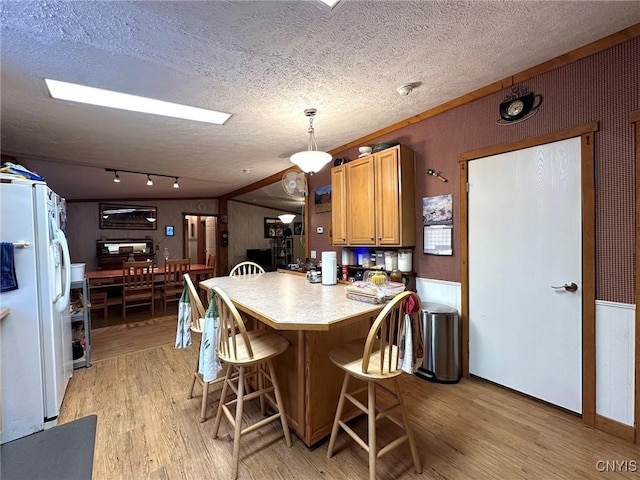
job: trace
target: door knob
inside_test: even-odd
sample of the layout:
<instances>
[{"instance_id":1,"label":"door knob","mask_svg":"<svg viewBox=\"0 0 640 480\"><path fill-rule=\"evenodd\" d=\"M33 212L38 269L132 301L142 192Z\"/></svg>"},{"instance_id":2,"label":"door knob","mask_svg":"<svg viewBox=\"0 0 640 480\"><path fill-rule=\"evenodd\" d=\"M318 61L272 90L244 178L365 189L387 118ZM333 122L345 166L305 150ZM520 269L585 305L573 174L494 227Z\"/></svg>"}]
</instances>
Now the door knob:
<instances>
[{"instance_id":1,"label":"door knob","mask_svg":"<svg viewBox=\"0 0 640 480\"><path fill-rule=\"evenodd\" d=\"M578 287L576 283L572 282L568 284L565 283L563 286L551 286L551 288L556 289L563 289L570 292L574 292L578 290Z\"/></svg>"}]
</instances>

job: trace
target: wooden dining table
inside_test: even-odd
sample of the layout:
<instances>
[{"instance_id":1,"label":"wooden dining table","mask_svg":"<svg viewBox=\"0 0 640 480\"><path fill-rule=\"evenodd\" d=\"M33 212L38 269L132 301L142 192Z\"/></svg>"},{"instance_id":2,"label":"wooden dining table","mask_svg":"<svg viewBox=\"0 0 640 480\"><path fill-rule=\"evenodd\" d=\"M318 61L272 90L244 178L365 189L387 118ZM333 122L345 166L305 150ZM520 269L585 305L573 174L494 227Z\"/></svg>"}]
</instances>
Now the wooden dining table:
<instances>
[{"instance_id":1,"label":"wooden dining table","mask_svg":"<svg viewBox=\"0 0 640 480\"><path fill-rule=\"evenodd\" d=\"M90 292L108 292L107 305L122 305L121 289L123 282L123 269L110 269L108 270L98 270L85 272L85 277L87 278ZM196 283L215 274L215 267L204 264L191 264L189 272ZM163 282L164 274L164 268L158 267L153 268L156 286Z\"/></svg>"},{"instance_id":2,"label":"wooden dining table","mask_svg":"<svg viewBox=\"0 0 640 480\"><path fill-rule=\"evenodd\" d=\"M305 277L278 271L253 275L208 278L198 284L204 289L218 287L226 293L240 312L256 319L289 341L289 349L273 360L284 401L284 406L291 428L307 446L312 446L329 435L336 409L344 374L329 360L328 353L337 344L366 336L373 320L384 306L365 303L346 298L346 284L328 285L308 282Z\"/></svg>"},{"instance_id":3,"label":"wooden dining table","mask_svg":"<svg viewBox=\"0 0 640 480\"><path fill-rule=\"evenodd\" d=\"M122 268L119 269L99 270L86 272L85 275L88 280L90 288L101 286L122 286L123 271ZM189 272L194 278L197 283L204 278L213 275L215 271L215 267L204 264L191 264L190 267ZM158 281L161 281L164 274L164 268L156 267L153 270L155 276Z\"/></svg>"}]
</instances>

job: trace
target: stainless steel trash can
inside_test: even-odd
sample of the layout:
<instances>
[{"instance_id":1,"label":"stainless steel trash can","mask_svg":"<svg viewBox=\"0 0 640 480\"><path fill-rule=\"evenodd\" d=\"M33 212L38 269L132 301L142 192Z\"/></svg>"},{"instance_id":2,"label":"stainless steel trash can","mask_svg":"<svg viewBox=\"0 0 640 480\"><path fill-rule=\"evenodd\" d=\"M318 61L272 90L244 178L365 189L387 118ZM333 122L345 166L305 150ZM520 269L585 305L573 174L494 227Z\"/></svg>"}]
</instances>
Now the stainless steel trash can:
<instances>
[{"instance_id":1,"label":"stainless steel trash can","mask_svg":"<svg viewBox=\"0 0 640 480\"><path fill-rule=\"evenodd\" d=\"M424 339L424 358L423 363L418 369L416 374L429 380L442 383L455 383L459 381L461 376L460 341L460 328L458 312L455 308L436 303L424 302L422 306L421 315Z\"/></svg>"}]
</instances>

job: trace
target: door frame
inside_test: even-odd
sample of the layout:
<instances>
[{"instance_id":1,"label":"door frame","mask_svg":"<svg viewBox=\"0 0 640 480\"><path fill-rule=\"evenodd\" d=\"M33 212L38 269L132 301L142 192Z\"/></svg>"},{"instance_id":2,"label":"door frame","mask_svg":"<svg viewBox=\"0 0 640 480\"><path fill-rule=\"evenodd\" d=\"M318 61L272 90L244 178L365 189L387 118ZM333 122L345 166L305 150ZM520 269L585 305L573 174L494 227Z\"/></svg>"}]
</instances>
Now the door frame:
<instances>
[{"instance_id":1,"label":"door frame","mask_svg":"<svg viewBox=\"0 0 640 480\"><path fill-rule=\"evenodd\" d=\"M183 226L182 231L182 245L183 257L187 259L187 243L189 240L189 224L187 218L187 216L197 217L196 230L197 239L198 259L200 259L200 255L204 250L204 236L206 233L206 227L202 227L202 221L208 217L214 217L216 220L216 235L219 235L220 225L220 213L214 214L198 212L199 213L181 212ZM220 245L219 236L217 236L215 244L216 246L215 251L216 259L219 259L220 251ZM201 263L206 264L207 259L205 257ZM221 270L217 269L218 273Z\"/></svg>"},{"instance_id":2,"label":"door frame","mask_svg":"<svg viewBox=\"0 0 640 480\"><path fill-rule=\"evenodd\" d=\"M469 378L469 279L468 202L468 162L485 157L555 142L575 137L581 137L581 177L582 255L583 285L582 310L582 422L590 426L595 426L595 403L596 397L595 382L595 198L594 149L594 132L598 131L598 121L581 125L565 130L506 144L497 145L460 154L458 160L460 168L459 175L460 186L461 272L461 331L462 375Z\"/></svg>"}]
</instances>

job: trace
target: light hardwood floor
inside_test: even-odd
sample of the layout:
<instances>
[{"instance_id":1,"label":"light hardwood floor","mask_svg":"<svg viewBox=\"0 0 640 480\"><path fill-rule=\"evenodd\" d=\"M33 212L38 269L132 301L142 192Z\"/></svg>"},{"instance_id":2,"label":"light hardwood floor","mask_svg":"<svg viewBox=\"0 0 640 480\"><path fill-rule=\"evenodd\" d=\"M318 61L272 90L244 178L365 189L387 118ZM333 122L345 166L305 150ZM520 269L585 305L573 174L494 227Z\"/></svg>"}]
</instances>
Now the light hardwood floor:
<instances>
[{"instance_id":1,"label":"light hardwood floor","mask_svg":"<svg viewBox=\"0 0 640 480\"><path fill-rule=\"evenodd\" d=\"M640 449L636 445L582 425L578 417L478 379L464 379L457 385L434 384L410 375L402 375L401 383L414 429L423 467L422 475L414 474L409 448L397 449L379 461L378 479L458 479L462 480L501 479L640 479ZM213 387L210 396L209 420L199 424L200 395L188 400L186 394L198 350L197 344L185 350L174 350L175 324L151 321L128 329L136 334L129 337L127 349L108 351L89 368L76 370L67 390L60 417L61 424L89 414L98 414L93 479L228 479L231 474L232 440L227 426L223 422L220 439L211 439L213 413L219 397L219 387ZM343 431L338 438L334 458L326 459L327 441L309 449L294 435L292 448L286 447L280 426L277 422L243 438L239 478L261 480L284 479L367 479L368 466L366 454ZM122 328L94 334L94 344L122 339ZM627 472L603 473L601 469L616 462L627 462ZM159 346L150 345L149 338L156 338L159 323L166 323L167 340L160 335ZM392 424L383 424L378 436L384 441L386 432L396 433ZM259 416L259 406L250 402L245 415ZM359 418L354 425L362 432L367 426ZM136 335L141 346L136 352Z\"/></svg>"}]
</instances>

